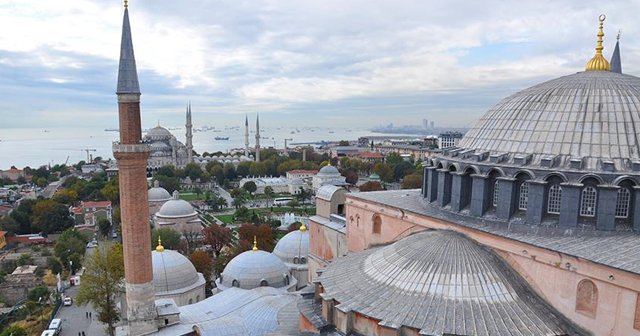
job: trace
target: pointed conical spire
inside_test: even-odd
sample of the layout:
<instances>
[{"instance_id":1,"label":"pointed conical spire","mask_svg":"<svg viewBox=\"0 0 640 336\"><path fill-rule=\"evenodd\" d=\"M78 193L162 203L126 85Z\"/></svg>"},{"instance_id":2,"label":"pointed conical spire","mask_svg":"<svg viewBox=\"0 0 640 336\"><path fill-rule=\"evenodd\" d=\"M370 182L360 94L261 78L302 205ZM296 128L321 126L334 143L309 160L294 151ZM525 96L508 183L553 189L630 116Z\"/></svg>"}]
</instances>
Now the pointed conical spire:
<instances>
[{"instance_id":1,"label":"pointed conical spire","mask_svg":"<svg viewBox=\"0 0 640 336\"><path fill-rule=\"evenodd\" d=\"M611 70L611 72L622 73L622 69L620 53L619 46L620 32L618 32L616 45L615 46L610 62Z\"/></svg>"},{"instance_id":2,"label":"pointed conical spire","mask_svg":"<svg viewBox=\"0 0 640 336\"><path fill-rule=\"evenodd\" d=\"M130 26L128 10L128 5L125 1L125 7L122 30L121 47L119 67L117 90L116 94L140 94L135 58L134 53Z\"/></svg>"}]
</instances>

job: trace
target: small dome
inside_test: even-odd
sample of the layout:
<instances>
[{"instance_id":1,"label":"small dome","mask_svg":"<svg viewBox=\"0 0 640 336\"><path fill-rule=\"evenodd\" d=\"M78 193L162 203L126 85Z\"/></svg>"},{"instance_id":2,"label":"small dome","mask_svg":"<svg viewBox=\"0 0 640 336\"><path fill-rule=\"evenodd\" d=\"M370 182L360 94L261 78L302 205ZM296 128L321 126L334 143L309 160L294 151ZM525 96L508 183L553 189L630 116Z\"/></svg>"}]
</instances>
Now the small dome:
<instances>
[{"instance_id":1,"label":"small dome","mask_svg":"<svg viewBox=\"0 0 640 336\"><path fill-rule=\"evenodd\" d=\"M177 193L174 192L174 199L172 199L163 204L159 211L156 215L159 217L165 217L172 218L193 216L197 214L196 213L192 205L188 202L177 198Z\"/></svg>"},{"instance_id":2,"label":"small dome","mask_svg":"<svg viewBox=\"0 0 640 336\"><path fill-rule=\"evenodd\" d=\"M188 258L175 251L165 249L162 253L155 250L151 252L152 254L153 281L156 293L167 292L185 289L197 283L199 279L198 273L193 265Z\"/></svg>"},{"instance_id":3,"label":"small dome","mask_svg":"<svg viewBox=\"0 0 640 336\"><path fill-rule=\"evenodd\" d=\"M148 190L148 201L152 202L167 201L171 199L171 196L167 190L161 187L157 186L152 188Z\"/></svg>"},{"instance_id":4,"label":"small dome","mask_svg":"<svg viewBox=\"0 0 640 336\"><path fill-rule=\"evenodd\" d=\"M319 170L318 175L340 175L340 173L337 168L331 165L327 165Z\"/></svg>"},{"instance_id":5,"label":"small dome","mask_svg":"<svg viewBox=\"0 0 640 336\"><path fill-rule=\"evenodd\" d=\"M377 181L381 180L380 176L378 174L374 173L369 176L369 179L373 181Z\"/></svg>"},{"instance_id":6,"label":"small dome","mask_svg":"<svg viewBox=\"0 0 640 336\"><path fill-rule=\"evenodd\" d=\"M169 130L165 128L158 125L158 126L155 127L150 129L146 134L145 138L149 138L154 140L167 139L172 137L172 135Z\"/></svg>"},{"instance_id":7,"label":"small dome","mask_svg":"<svg viewBox=\"0 0 640 336\"><path fill-rule=\"evenodd\" d=\"M309 249L309 232L306 230L297 230L289 233L279 240L272 253L286 263L301 264L306 264L306 260L308 259Z\"/></svg>"},{"instance_id":8,"label":"small dome","mask_svg":"<svg viewBox=\"0 0 640 336\"><path fill-rule=\"evenodd\" d=\"M277 257L273 254L259 250L250 250L242 253L231 260L227 265L222 273L222 281L219 283L225 287L237 287L245 289L251 289L261 287L261 284L276 288L287 287L293 280L286 265Z\"/></svg>"}]
</instances>

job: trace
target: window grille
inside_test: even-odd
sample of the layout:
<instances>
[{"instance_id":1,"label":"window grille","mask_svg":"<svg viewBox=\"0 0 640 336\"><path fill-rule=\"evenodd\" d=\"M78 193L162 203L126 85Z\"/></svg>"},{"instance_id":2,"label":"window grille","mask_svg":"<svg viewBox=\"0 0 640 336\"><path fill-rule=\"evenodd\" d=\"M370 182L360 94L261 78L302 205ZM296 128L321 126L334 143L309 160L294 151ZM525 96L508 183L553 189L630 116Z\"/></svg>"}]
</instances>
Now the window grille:
<instances>
[{"instance_id":1,"label":"window grille","mask_svg":"<svg viewBox=\"0 0 640 336\"><path fill-rule=\"evenodd\" d=\"M496 207L497 207L499 195L499 181L495 181L493 191L493 206Z\"/></svg>"},{"instance_id":2,"label":"window grille","mask_svg":"<svg viewBox=\"0 0 640 336\"><path fill-rule=\"evenodd\" d=\"M628 218L629 211L630 197L630 191L626 188L620 188L617 193L617 198L615 212L615 218Z\"/></svg>"},{"instance_id":3,"label":"window grille","mask_svg":"<svg viewBox=\"0 0 640 336\"><path fill-rule=\"evenodd\" d=\"M548 199L548 203L547 212L550 214L560 214L561 203L562 191L562 187L557 184L550 186L549 190Z\"/></svg>"},{"instance_id":4,"label":"window grille","mask_svg":"<svg viewBox=\"0 0 640 336\"><path fill-rule=\"evenodd\" d=\"M527 183L526 181L521 183L520 188L519 200L518 205L519 210L527 210L528 200L528 181Z\"/></svg>"},{"instance_id":5,"label":"window grille","mask_svg":"<svg viewBox=\"0 0 640 336\"><path fill-rule=\"evenodd\" d=\"M588 217L594 217L596 213L597 192L595 188L591 186L588 186L582 189L582 198L580 211L580 215Z\"/></svg>"}]
</instances>

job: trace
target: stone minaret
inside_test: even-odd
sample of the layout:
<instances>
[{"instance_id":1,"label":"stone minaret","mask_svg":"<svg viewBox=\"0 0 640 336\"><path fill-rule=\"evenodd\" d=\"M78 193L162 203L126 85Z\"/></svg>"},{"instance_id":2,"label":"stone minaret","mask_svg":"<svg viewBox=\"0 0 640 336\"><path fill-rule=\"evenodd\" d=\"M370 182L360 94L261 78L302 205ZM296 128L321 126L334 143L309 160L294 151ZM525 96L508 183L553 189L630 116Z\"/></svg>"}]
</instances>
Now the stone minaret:
<instances>
[{"instance_id":1,"label":"stone minaret","mask_svg":"<svg viewBox=\"0 0 640 336\"><path fill-rule=\"evenodd\" d=\"M244 133L245 141L245 156L248 157L249 155L249 129L248 118L249 117L245 116L245 135Z\"/></svg>"},{"instance_id":2,"label":"stone minaret","mask_svg":"<svg viewBox=\"0 0 640 336\"><path fill-rule=\"evenodd\" d=\"M187 164L193 162L193 146L192 141L193 137L192 130L192 119L191 108L191 104L190 101L186 112L186 148L188 153L188 157Z\"/></svg>"},{"instance_id":3,"label":"stone minaret","mask_svg":"<svg viewBox=\"0 0 640 336\"><path fill-rule=\"evenodd\" d=\"M255 147L256 152L255 157L255 161L258 162L260 161L260 132L259 119L259 115L257 115L256 122L256 133L255 138L256 142Z\"/></svg>"},{"instance_id":4,"label":"stone minaret","mask_svg":"<svg viewBox=\"0 0 640 336\"><path fill-rule=\"evenodd\" d=\"M117 90L120 134L120 141L113 144L113 152L118 164L124 258L126 301L126 315L128 335L144 335L157 330L152 267L146 168L149 155L149 146L141 142L140 92L131 35L127 2L125 1Z\"/></svg>"}]
</instances>

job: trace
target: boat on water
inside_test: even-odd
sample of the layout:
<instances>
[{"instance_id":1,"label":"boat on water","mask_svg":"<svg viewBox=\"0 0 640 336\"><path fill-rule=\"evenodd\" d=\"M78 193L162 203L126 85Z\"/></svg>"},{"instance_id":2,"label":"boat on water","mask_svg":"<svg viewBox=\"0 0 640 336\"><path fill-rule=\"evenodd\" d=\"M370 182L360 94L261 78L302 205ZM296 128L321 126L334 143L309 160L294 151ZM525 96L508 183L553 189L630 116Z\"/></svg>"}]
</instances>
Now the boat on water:
<instances>
[{"instance_id":1,"label":"boat on water","mask_svg":"<svg viewBox=\"0 0 640 336\"><path fill-rule=\"evenodd\" d=\"M107 132L119 132L119 129L117 128L105 128L104 131Z\"/></svg>"},{"instance_id":2,"label":"boat on water","mask_svg":"<svg viewBox=\"0 0 640 336\"><path fill-rule=\"evenodd\" d=\"M229 137L216 137L213 139L218 140L229 140Z\"/></svg>"}]
</instances>

